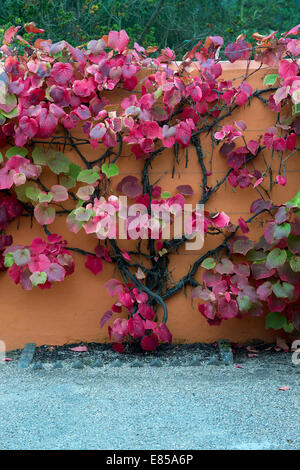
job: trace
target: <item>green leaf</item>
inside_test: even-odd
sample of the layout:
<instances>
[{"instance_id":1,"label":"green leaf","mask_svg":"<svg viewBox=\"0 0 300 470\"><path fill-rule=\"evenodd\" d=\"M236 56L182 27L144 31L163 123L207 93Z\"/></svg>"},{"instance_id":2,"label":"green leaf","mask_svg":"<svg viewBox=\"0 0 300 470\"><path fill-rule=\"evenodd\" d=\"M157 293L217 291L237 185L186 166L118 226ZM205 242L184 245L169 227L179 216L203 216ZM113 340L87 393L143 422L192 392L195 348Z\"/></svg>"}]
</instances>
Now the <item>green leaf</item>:
<instances>
[{"instance_id":1,"label":"green leaf","mask_svg":"<svg viewBox=\"0 0 300 470\"><path fill-rule=\"evenodd\" d=\"M287 298L291 299L293 297L294 291L294 287L293 285L286 282L282 282L278 281L275 283L274 283L272 287L273 291L277 298Z\"/></svg>"},{"instance_id":2,"label":"green leaf","mask_svg":"<svg viewBox=\"0 0 300 470\"><path fill-rule=\"evenodd\" d=\"M109 167L106 163L102 165L101 169L102 173L104 173L107 177L108 178L115 176L119 174L119 169L117 165L113 163L109 164Z\"/></svg>"},{"instance_id":3,"label":"green leaf","mask_svg":"<svg viewBox=\"0 0 300 470\"><path fill-rule=\"evenodd\" d=\"M247 260L255 262L262 262L266 260L267 255L263 250L259 250L251 249L247 254Z\"/></svg>"},{"instance_id":4,"label":"green leaf","mask_svg":"<svg viewBox=\"0 0 300 470\"><path fill-rule=\"evenodd\" d=\"M216 262L213 258L209 257L210 258L206 258L201 264L202 267L209 270L210 269L214 268L216 264Z\"/></svg>"},{"instance_id":5,"label":"green leaf","mask_svg":"<svg viewBox=\"0 0 300 470\"><path fill-rule=\"evenodd\" d=\"M76 164L72 163L70 164L69 173L70 177L76 181L79 174L82 170L80 166Z\"/></svg>"},{"instance_id":6,"label":"green leaf","mask_svg":"<svg viewBox=\"0 0 300 470\"><path fill-rule=\"evenodd\" d=\"M3 161L3 155L0 151L0 163L4 162Z\"/></svg>"},{"instance_id":7,"label":"green leaf","mask_svg":"<svg viewBox=\"0 0 300 470\"><path fill-rule=\"evenodd\" d=\"M46 193L40 192L38 199L39 199L39 202L51 202L51 201L53 197L54 196L50 193Z\"/></svg>"},{"instance_id":8,"label":"green leaf","mask_svg":"<svg viewBox=\"0 0 300 470\"><path fill-rule=\"evenodd\" d=\"M4 266L7 268L11 267L14 263L13 254L10 252L6 254L4 260Z\"/></svg>"},{"instance_id":9,"label":"green leaf","mask_svg":"<svg viewBox=\"0 0 300 470\"><path fill-rule=\"evenodd\" d=\"M8 159L12 157L12 156L19 155L23 157L26 157L27 153L28 155L28 150L24 147L20 147L14 146L10 148L9 148L6 153L6 156Z\"/></svg>"},{"instance_id":10,"label":"green leaf","mask_svg":"<svg viewBox=\"0 0 300 470\"><path fill-rule=\"evenodd\" d=\"M299 114L300 112L300 103L297 103L293 105L292 108L292 114L293 116Z\"/></svg>"},{"instance_id":11,"label":"green leaf","mask_svg":"<svg viewBox=\"0 0 300 470\"><path fill-rule=\"evenodd\" d=\"M70 189L76 186L76 180L73 178L65 175L60 177L60 184L64 186L65 188Z\"/></svg>"},{"instance_id":12,"label":"green leaf","mask_svg":"<svg viewBox=\"0 0 300 470\"><path fill-rule=\"evenodd\" d=\"M269 269L276 268L281 266L285 263L287 256L287 254L285 250L281 250L280 248L275 248L268 254L266 262L266 267Z\"/></svg>"},{"instance_id":13,"label":"green leaf","mask_svg":"<svg viewBox=\"0 0 300 470\"><path fill-rule=\"evenodd\" d=\"M238 305L239 305L239 309L241 312L245 312L249 311L252 305L252 303L249 297L250 296L244 295L241 297L237 297Z\"/></svg>"},{"instance_id":14,"label":"green leaf","mask_svg":"<svg viewBox=\"0 0 300 470\"><path fill-rule=\"evenodd\" d=\"M288 323L288 322L284 325L283 326L283 330L284 328L285 332L289 333L293 332L295 328L293 323Z\"/></svg>"},{"instance_id":15,"label":"green leaf","mask_svg":"<svg viewBox=\"0 0 300 470\"><path fill-rule=\"evenodd\" d=\"M291 269L295 272L300 272L300 257L298 256L293 256L290 260L289 262Z\"/></svg>"},{"instance_id":16,"label":"green leaf","mask_svg":"<svg viewBox=\"0 0 300 470\"><path fill-rule=\"evenodd\" d=\"M36 146L33 151L32 154L32 158L35 164L44 165L46 165L48 160L49 156L53 155L53 153L54 152L50 151L45 152L42 146Z\"/></svg>"},{"instance_id":17,"label":"green leaf","mask_svg":"<svg viewBox=\"0 0 300 470\"><path fill-rule=\"evenodd\" d=\"M95 216L95 212L94 211L90 209L86 209L85 207L80 207L72 211L73 212L75 216L75 220L81 222L88 222L91 217Z\"/></svg>"},{"instance_id":18,"label":"green leaf","mask_svg":"<svg viewBox=\"0 0 300 470\"><path fill-rule=\"evenodd\" d=\"M56 152L51 156L50 156L47 163L52 172L56 174L65 173L69 173L70 161L62 152Z\"/></svg>"},{"instance_id":19,"label":"green leaf","mask_svg":"<svg viewBox=\"0 0 300 470\"><path fill-rule=\"evenodd\" d=\"M40 192L39 188L34 187L30 186L29 185L26 189L25 187L25 193L26 197L27 197L32 200L36 202L38 201Z\"/></svg>"},{"instance_id":20,"label":"green leaf","mask_svg":"<svg viewBox=\"0 0 300 470\"><path fill-rule=\"evenodd\" d=\"M99 174L91 169L87 169L87 170L81 170L77 177L77 181L86 183L91 184L95 183L99 178Z\"/></svg>"},{"instance_id":21,"label":"green leaf","mask_svg":"<svg viewBox=\"0 0 300 470\"><path fill-rule=\"evenodd\" d=\"M287 202L286 205L290 206L291 207L296 207L300 208L300 190L299 190L292 200Z\"/></svg>"},{"instance_id":22,"label":"green leaf","mask_svg":"<svg viewBox=\"0 0 300 470\"><path fill-rule=\"evenodd\" d=\"M10 119L17 117L19 114L19 110L17 106L16 108L15 108L9 112L4 112L6 111L1 110L1 114L7 118L11 118Z\"/></svg>"},{"instance_id":23,"label":"green leaf","mask_svg":"<svg viewBox=\"0 0 300 470\"><path fill-rule=\"evenodd\" d=\"M264 85L266 86L270 85L274 85L276 82L279 76L277 75L279 74L269 74L265 76L264 81Z\"/></svg>"},{"instance_id":24,"label":"green leaf","mask_svg":"<svg viewBox=\"0 0 300 470\"><path fill-rule=\"evenodd\" d=\"M283 328L287 323L287 321L285 317L279 312L270 312L266 317L266 329L271 328L275 330L277 330Z\"/></svg>"},{"instance_id":25,"label":"green leaf","mask_svg":"<svg viewBox=\"0 0 300 470\"><path fill-rule=\"evenodd\" d=\"M164 191L161 195L161 196L163 199L167 199L171 197L171 196L170 192L166 191Z\"/></svg>"},{"instance_id":26,"label":"green leaf","mask_svg":"<svg viewBox=\"0 0 300 470\"><path fill-rule=\"evenodd\" d=\"M33 286L36 286L40 284L45 284L47 280L47 274L48 273L44 272L35 271L35 272L31 274L29 278L31 281Z\"/></svg>"},{"instance_id":27,"label":"green leaf","mask_svg":"<svg viewBox=\"0 0 300 470\"><path fill-rule=\"evenodd\" d=\"M278 240L280 240L288 237L291 231L291 227L290 223L286 222L286 223L278 225L275 225L273 233L274 238Z\"/></svg>"}]
</instances>

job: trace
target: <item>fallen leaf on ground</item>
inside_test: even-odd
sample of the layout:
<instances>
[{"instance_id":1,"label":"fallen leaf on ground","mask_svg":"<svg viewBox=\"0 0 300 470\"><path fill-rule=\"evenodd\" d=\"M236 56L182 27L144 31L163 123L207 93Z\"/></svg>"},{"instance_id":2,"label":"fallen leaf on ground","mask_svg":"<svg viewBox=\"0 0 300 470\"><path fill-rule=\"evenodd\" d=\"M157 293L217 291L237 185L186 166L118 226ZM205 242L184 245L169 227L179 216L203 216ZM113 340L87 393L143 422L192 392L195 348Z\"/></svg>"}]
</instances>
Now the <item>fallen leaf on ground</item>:
<instances>
[{"instance_id":1,"label":"fallen leaf on ground","mask_svg":"<svg viewBox=\"0 0 300 470\"><path fill-rule=\"evenodd\" d=\"M248 353L248 356L249 358L258 357L259 355L255 353Z\"/></svg>"},{"instance_id":2,"label":"fallen leaf on ground","mask_svg":"<svg viewBox=\"0 0 300 470\"><path fill-rule=\"evenodd\" d=\"M8 362L13 360L12 359L7 357L4 358L0 361L4 362Z\"/></svg>"},{"instance_id":3,"label":"fallen leaf on ground","mask_svg":"<svg viewBox=\"0 0 300 470\"><path fill-rule=\"evenodd\" d=\"M250 346L248 346L247 349L250 353L259 353L259 351L257 349Z\"/></svg>"},{"instance_id":4,"label":"fallen leaf on ground","mask_svg":"<svg viewBox=\"0 0 300 470\"><path fill-rule=\"evenodd\" d=\"M280 387L279 390L282 391L286 391L290 390L290 387L288 386L282 386L284 387Z\"/></svg>"},{"instance_id":5,"label":"fallen leaf on ground","mask_svg":"<svg viewBox=\"0 0 300 470\"><path fill-rule=\"evenodd\" d=\"M87 352L88 350L89 349L85 346L76 346L78 347L70 348L70 350L77 352Z\"/></svg>"},{"instance_id":6,"label":"fallen leaf on ground","mask_svg":"<svg viewBox=\"0 0 300 470\"><path fill-rule=\"evenodd\" d=\"M242 366L238 364L237 365L236 363L235 368L242 368Z\"/></svg>"},{"instance_id":7,"label":"fallen leaf on ground","mask_svg":"<svg viewBox=\"0 0 300 470\"><path fill-rule=\"evenodd\" d=\"M277 348L278 347L286 352L290 351L289 350L289 347L286 342L285 339L278 337L276 339Z\"/></svg>"}]
</instances>

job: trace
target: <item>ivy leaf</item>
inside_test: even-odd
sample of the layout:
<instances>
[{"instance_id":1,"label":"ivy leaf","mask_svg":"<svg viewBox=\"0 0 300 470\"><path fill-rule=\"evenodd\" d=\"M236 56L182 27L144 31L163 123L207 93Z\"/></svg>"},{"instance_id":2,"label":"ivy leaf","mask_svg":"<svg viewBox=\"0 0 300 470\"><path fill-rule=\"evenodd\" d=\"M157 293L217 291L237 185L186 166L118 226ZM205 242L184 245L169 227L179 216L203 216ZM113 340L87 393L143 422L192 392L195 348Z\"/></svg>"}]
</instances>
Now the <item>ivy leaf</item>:
<instances>
[{"instance_id":1,"label":"ivy leaf","mask_svg":"<svg viewBox=\"0 0 300 470\"><path fill-rule=\"evenodd\" d=\"M102 271L103 267L103 263L101 258L90 255L87 255L87 260L85 264L85 267L91 271L94 275L96 275Z\"/></svg>"},{"instance_id":2,"label":"ivy leaf","mask_svg":"<svg viewBox=\"0 0 300 470\"><path fill-rule=\"evenodd\" d=\"M202 267L209 270L210 269L214 268L216 264L216 262L213 258L209 257L211 258L206 258L201 264Z\"/></svg>"},{"instance_id":3,"label":"ivy leaf","mask_svg":"<svg viewBox=\"0 0 300 470\"><path fill-rule=\"evenodd\" d=\"M35 202L37 202L38 201L40 192L41 192L39 188L34 187L30 186L29 186L25 188L25 193L26 197L27 197Z\"/></svg>"},{"instance_id":4,"label":"ivy leaf","mask_svg":"<svg viewBox=\"0 0 300 470\"><path fill-rule=\"evenodd\" d=\"M109 166L105 163L104 163L101 168L102 173L104 173L108 179L109 178L115 176L119 174L119 169L117 165L113 163L109 164Z\"/></svg>"},{"instance_id":5,"label":"ivy leaf","mask_svg":"<svg viewBox=\"0 0 300 470\"><path fill-rule=\"evenodd\" d=\"M95 189L92 185L88 185L86 186L80 187L77 192L76 195L78 198L84 201L88 201L93 193Z\"/></svg>"},{"instance_id":6,"label":"ivy leaf","mask_svg":"<svg viewBox=\"0 0 300 470\"><path fill-rule=\"evenodd\" d=\"M47 276L46 272L41 272L37 271L33 273L32 273L29 278L32 283L33 286L36 286L41 284L45 284L47 280Z\"/></svg>"},{"instance_id":7,"label":"ivy leaf","mask_svg":"<svg viewBox=\"0 0 300 470\"><path fill-rule=\"evenodd\" d=\"M4 260L4 266L7 268L11 267L14 264L13 253L10 252L6 254Z\"/></svg>"},{"instance_id":8,"label":"ivy leaf","mask_svg":"<svg viewBox=\"0 0 300 470\"><path fill-rule=\"evenodd\" d=\"M113 315L113 311L111 309L107 311L106 311L102 317L100 321L100 326L101 328L111 319Z\"/></svg>"},{"instance_id":9,"label":"ivy leaf","mask_svg":"<svg viewBox=\"0 0 300 470\"><path fill-rule=\"evenodd\" d=\"M71 163L69 169L69 173L70 177L74 179L76 181L79 174L82 170L80 166L73 163Z\"/></svg>"},{"instance_id":10,"label":"ivy leaf","mask_svg":"<svg viewBox=\"0 0 300 470\"><path fill-rule=\"evenodd\" d=\"M87 170L81 170L77 177L77 181L86 183L91 184L95 183L99 178L99 174L91 169L87 169Z\"/></svg>"},{"instance_id":11,"label":"ivy leaf","mask_svg":"<svg viewBox=\"0 0 300 470\"><path fill-rule=\"evenodd\" d=\"M54 185L50 187L51 193L51 194L55 202L60 202L68 200L68 192L66 188L64 186L60 185Z\"/></svg>"},{"instance_id":12,"label":"ivy leaf","mask_svg":"<svg viewBox=\"0 0 300 470\"><path fill-rule=\"evenodd\" d=\"M63 173L69 173L70 161L62 152L56 152L51 156L50 156L47 163L52 172L58 175L58 174Z\"/></svg>"},{"instance_id":13,"label":"ivy leaf","mask_svg":"<svg viewBox=\"0 0 300 470\"><path fill-rule=\"evenodd\" d=\"M10 159L12 156L19 155L23 157L26 157L27 153L28 155L28 151L25 147L21 147L13 146L14 147L9 148L6 153L6 158Z\"/></svg>"},{"instance_id":14,"label":"ivy leaf","mask_svg":"<svg viewBox=\"0 0 300 470\"><path fill-rule=\"evenodd\" d=\"M300 237L293 234L290 234L287 239L287 242L289 250L294 254L300 254Z\"/></svg>"},{"instance_id":15,"label":"ivy leaf","mask_svg":"<svg viewBox=\"0 0 300 470\"><path fill-rule=\"evenodd\" d=\"M300 257L298 256L293 256L290 260L289 262L291 269L295 272L300 272Z\"/></svg>"},{"instance_id":16,"label":"ivy leaf","mask_svg":"<svg viewBox=\"0 0 300 470\"><path fill-rule=\"evenodd\" d=\"M239 310L242 312L248 312L250 309L252 305L252 303L249 297L250 296L244 295L240 297L237 297L238 304L239 306Z\"/></svg>"},{"instance_id":17,"label":"ivy leaf","mask_svg":"<svg viewBox=\"0 0 300 470\"><path fill-rule=\"evenodd\" d=\"M55 210L54 208L49 206L47 202L41 202L35 207L34 211L34 215L36 219L40 225L47 225L53 223L53 222L55 218Z\"/></svg>"},{"instance_id":18,"label":"ivy leaf","mask_svg":"<svg viewBox=\"0 0 300 470\"><path fill-rule=\"evenodd\" d=\"M270 312L266 317L266 329L271 328L275 330L281 329L282 328L286 331L293 331L294 327L291 323L288 323L286 317L285 317L279 312Z\"/></svg>"},{"instance_id":19,"label":"ivy leaf","mask_svg":"<svg viewBox=\"0 0 300 470\"><path fill-rule=\"evenodd\" d=\"M291 226L289 222L279 225L275 225L273 229L273 236L276 240L280 240L288 237L291 231Z\"/></svg>"},{"instance_id":20,"label":"ivy leaf","mask_svg":"<svg viewBox=\"0 0 300 470\"><path fill-rule=\"evenodd\" d=\"M269 74L265 76L264 81L264 85L266 86L270 85L274 85L279 77L279 75L277 74Z\"/></svg>"},{"instance_id":21,"label":"ivy leaf","mask_svg":"<svg viewBox=\"0 0 300 470\"><path fill-rule=\"evenodd\" d=\"M266 267L269 269L276 268L283 265L285 263L287 256L287 254L285 250L281 250L280 248L275 248L268 254L266 263Z\"/></svg>"},{"instance_id":22,"label":"ivy leaf","mask_svg":"<svg viewBox=\"0 0 300 470\"><path fill-rule=\"evenodd\" d=\"M19 249L13 252L12 255L14 261L17 266L24 266L27 264L31 257L30 252L28 249L24 248L25 249Z\"/></svg>"},{"instance_id":23,"label":"ivy leaf","mask_svg":"<svg viewBox=\"0 0 300 470\"><path fill-rule=\"evenodd\" d=\"M254 244L249 238L240 236L242 237L236 237L236 239L233 243L232 248L232 253L237 253L245 255L253 248Z\"/></svg>"},{"instance_id":24,"label":"ivy leaf","mask_svg":"<svg viewBox=\"0 0 300 470\"><path fill-rule=\"evenodd\" d=\"M52 153L43 151L45 150L42 148L44 147L36 146L33 151L32 154L32 158L35 164L44 165L46 165L49 157Z\"/></svg>"},{"instance_id":25,"label":"ivy leaf","mask_svg":"<svg viewBox=\"0 0 300 470\"><path fill-rule=\"evenodd\" d=\"M51 201L53 197L51 193L47 193L41 192L39 194L38 200L39 198L39 202L51 202Z\"/></svg>"},{"instance_id":26,"label":"ivy leaf","mask_svg":"<svg viewBox=\"0 0 300 470\"><path fill-rule=\"evenodd\" d=\"M294 287L293 285L286 282L283 282L281 285L280 281L275 282L272 287L273 291L277 298L287 298L291 299L293 297L294 291Z\"/></svg>"}]
</instances>

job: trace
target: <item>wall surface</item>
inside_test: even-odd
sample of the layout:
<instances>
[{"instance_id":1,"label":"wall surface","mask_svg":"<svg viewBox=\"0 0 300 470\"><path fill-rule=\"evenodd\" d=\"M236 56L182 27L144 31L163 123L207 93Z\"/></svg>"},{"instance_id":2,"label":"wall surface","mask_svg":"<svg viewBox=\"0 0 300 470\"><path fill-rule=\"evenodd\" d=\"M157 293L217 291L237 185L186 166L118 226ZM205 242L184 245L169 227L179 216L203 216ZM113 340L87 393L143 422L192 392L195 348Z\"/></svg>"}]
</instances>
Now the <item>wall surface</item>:
<instances>
[{"instance_id":1,"label":"wall surface","mask_svg":"<svg viewBox=\"0 0 300 470\"><path fill-rule=\"evenodd\" d=\"M6 273L0 273L1 290L0 339L5 341L8 349L21 348L27 342L34 342L38 345L74 343L82 341L104 342L108 341L107 326L101 329L99 323L101 316L112 305L112 298L107 294L104 284L112 277L119 277L112 264L105 263L103 272L95 276L84 267L85 260L82 255L74 255L76 266L74 274L61 283L57 283L48 290L34 289L28 292L15 285ZM271 341L277 336L273 331L264 329L264 318L249 317L239 320L224 321L221 326L209 326L198 311L196 302L192 307L188 288L185 296L182 292L169 299L167 303L169 315L168 325L174 337L174 342L211 342L224 337L236 342L241 342L256 338ZM174 157L172 149L166 151L154 161L150 173L150 178L152 183L158 180L163 189L175 194L175 188L180 184L191 184L196 194L187 201L194 204L199 200L201 177L193 149L189 148L189 166L185 168L186 151L180 150L179 163L175 163L175 171L173 179L171 174L174 163ZM234 190L226 183L208 203L206 209L211 211L224 210L235 223L240 215L245 218L249 217L249 209L251 202L260 196L252 189ZM247 124L246 137L255 138L263 133L266 129L274 124L274 114L259 99L253 99L251 104L238 109L226 122L243 119ZM272 192L272 198L277 203L285 202L295 194L299 187L300 169L295 156L287 161L286 170L289 184L285 187L275 185ZM76 236L66 229L64 217L58 217L50 227L52 233L62 234L68 242L69 246L93 250L98 241L88 236L82 231ZM209 178L209 185L222 178L228 169L225 158L220 155L217 146L212 150L210 137L201 137L201 143L205 152L208 166L212 156L212 174ZM14 236L14 243L29 244L35 236L44 237L43 228L23 216L21 223L15 222L10 225L9 230ZM143 161L137 161L125 145L118 163L121 175L113 178L112 188L127 174L136 175L139 179ZM201 252L182 250L171 258L171 267L174 279L179 280L189 269ZM223 63L224 79L240 78L244 73L245 66L242 61L234 64ZM263 78L270 70L262 69L247 79L255 89L263 89ZM93 150L89 145L80 147L89 160L95 160L101 153L102 149ZM79 162L78 156L67 146L66 153L74 162ZM217 243L216 236L212 240L206 239L204 247L205 251ZM254 237L261 233L261 226L258 220L252 231ZM254 165L258 168L264 169L264 161L260 158ZM116 103L122 98L120 93L114 98ZM133 242L126 242L122 245L126 248ZM252 62L250 70L258 65ZM275 167L279 165L275 157L274 162ZM76 135L80 136L80 130L76 130Z\"/></svg>"}]
</instances>

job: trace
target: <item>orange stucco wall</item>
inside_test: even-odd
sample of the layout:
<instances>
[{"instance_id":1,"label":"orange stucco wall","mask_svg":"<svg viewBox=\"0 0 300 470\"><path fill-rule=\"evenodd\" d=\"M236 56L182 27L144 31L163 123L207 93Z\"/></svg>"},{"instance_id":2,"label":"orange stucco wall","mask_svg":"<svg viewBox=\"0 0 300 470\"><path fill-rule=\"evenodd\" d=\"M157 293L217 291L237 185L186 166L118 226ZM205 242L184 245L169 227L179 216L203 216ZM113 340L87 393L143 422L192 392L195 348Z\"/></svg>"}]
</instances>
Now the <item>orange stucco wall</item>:
<instances>
[{"instance_id":1,"label":"orange stucco wall","mask_svg":"<svg viewBox=\"0 0 300 470\"><path fill-rule=\"evenodd\" d=\"M83 341L108 342L107 327L100 328L99 323L101 316L112 305L112 298L108 296L104 284L110 277L119 277L113 265L106 263L103 272L95 276L84 267L84 256L74 254L76 268L74 274L61 283L56 283L49 291L36 288L31 291L25 291L15 285L6 273L0 273L1 291L0 330L0 339L5 341L8 349L23 347L26 342L34 342L38 344L60 344ZM189 294L191 289L187 288L186 297L182 292L169 299L167 303L169 314L168 325L173 334L175 342L212 342L223 336L233 341L245 341L256 338L272 341L275 336L275 332L264 330L264 318L245 318L241 320L224 321L221 326L215 327L209 326L198 311L196 304L192 307ZM179 163L175 165L174 179L171 175L174 159L172 150L167 150L154 161L150 173L151 182L158 181L162 188L174 194L176 186L180 184L191 184L196 194L187 201L195 204L199 198L201 176L192 147L189 151L189 166L185 169L185 150L180 150ZM208 203L206 209L212 211L216 209L223 210L236 222L239 216L248 217L250 203L260 196L252 189L234 190L228 185L224 185ZM226 122L243 119L248 125L246 136L252 139L262 134L266 128L274 124L274 114L257 99L251 103L237 110ZM274 186L272 196L276 203L284 202L293 196L299 187L300 169L296 157L288 159L286 169L289 184L285 187ZM63 234L70 246L93 250L97 241L81 232L77 235L70 233L65 226L65 218L57 216L55 223L48 227L52 233ZM26 218L11 224L9 231L13 234L15 243L29 244L35 236L44 236L42 227ZM209 185L221 179L228 169L225 159L218 153L218 148L212 149L210 139L202 135L201 140L208 164L213 152L212 167L213 173L209 180ZM143 161L137 161L125 146L119 161L120 175L113 178L112 189L127 174L136 175L139 179ZM171 265L173 277L177 280L188 271L189 267L199 256L199 251L182 251L178 254L173 255ZM225 79L234 78L238 79L244 72L245 64L238 62L232 65L227 63L223 64ZM254 88L263 88L263 77L271 71L263 69L248 79ZM94 150L88 146L80 146L87 159L94 160L100 154L101 149ZM205 242L204 251L217 244L217 239L213 237ZM75 162L79 163L78 156L68 147L65 153ZM254 224L254 234L258 234L261 229L259 221ZM261 157L255 164L257 168L264 168ZM116 104L120 99L120 94L115 96ZM274 166L279 165L275 157ZM80 130L76 130L76 135L80 135ZM251 67L258 66L252 62ZM126 241L124 247L131 243Z\"/></svg>"}]
</instances>

